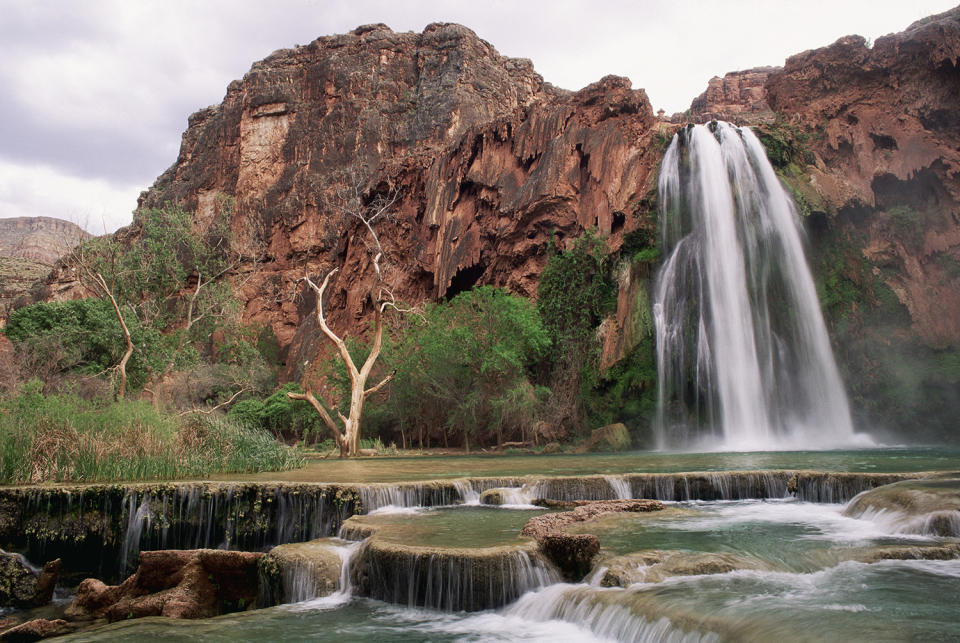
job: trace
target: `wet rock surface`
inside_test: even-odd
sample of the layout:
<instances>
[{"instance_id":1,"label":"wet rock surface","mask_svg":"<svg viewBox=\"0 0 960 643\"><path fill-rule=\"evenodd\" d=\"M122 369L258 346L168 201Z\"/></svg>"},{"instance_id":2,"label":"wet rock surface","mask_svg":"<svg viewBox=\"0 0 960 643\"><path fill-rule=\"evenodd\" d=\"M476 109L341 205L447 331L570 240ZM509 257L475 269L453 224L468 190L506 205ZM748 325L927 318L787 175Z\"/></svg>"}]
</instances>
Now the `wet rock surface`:
<instances>
[{"instance_id":1,"label":"wet rock surface","mask_svg":"<svg viewBox=\"0 0 960 643\"><path fill-rule=\"evenodd\" d=\"M270 596L260 596L261 606L302 601L331 594L337 590L342 569L342 561L340 556L331 544L329 539L322 539L303 543L295 543L283 545L273 548L259 562L261 590L267 585Z\"/></svg>"},{"instance_id":2,"label":"wet rock surface","mask_svg":"<svg viewBox=\"0 0 960 643\"><path fill-rule=\"evenodd\" d=\"M627 587L634 583L645 582L656 583L673 576L700 575L727 573L739 569L768 569L768 566L759 561L742 556L727 553L650 550L616 557L603 561L602 566L606 568L600 580L600 584L605 587Z\"/></svg>"},{"instance_id":3,"label":"wet rock surface","mask_svg":"<svg viewBox=\"0 0 960 643\"><path fill-rule=\"evenodd\" d=\"M5 630L0 626L0 641L12 643L26 643L56 636L67 634L74 630L74 626L62 619L34 619Z\"/></svg>"},{"instance_id":4,"label":"wet rock surface","mask_svg":"<svg viewBox=\"0 0 960 643\"><path fill-rule=\"evenodd\" d=\"M85 579L77 589L76 597L65 613L66 618L79 621L103 618L112 621L149 616L164 616L172 618L203 618L250 608L257 604L258 586L257 568L261 553L202 550L141 551L139 568L136 573L119 585L109 586L96 579Z\"/></svg>"},{"instance_id":5,"label":"wet rock surface","mask_svg":"<svg viewBox=\"0 0 960 643\"><path fill-rule=\"evenodd\" d=\"M853 517L867 517L889 524L896 532L947 537L960 537L960 474L948 474L922 480L898 482L861 493L850 502L844 511L845 515Z\"/></svg>"},{"instance_id":6,"label":"wet rock surface","mask_svg":"<svg viewBox=\"0 0 960 643\"><path fill-rule=\"evenodd\" d=\"M46 563L41 570L32 570L22 555L0 551L0 607L11 606L21 608L37 607L50 602L60 573L61 561L57 559Z\"/></svg>"}]
</instances>

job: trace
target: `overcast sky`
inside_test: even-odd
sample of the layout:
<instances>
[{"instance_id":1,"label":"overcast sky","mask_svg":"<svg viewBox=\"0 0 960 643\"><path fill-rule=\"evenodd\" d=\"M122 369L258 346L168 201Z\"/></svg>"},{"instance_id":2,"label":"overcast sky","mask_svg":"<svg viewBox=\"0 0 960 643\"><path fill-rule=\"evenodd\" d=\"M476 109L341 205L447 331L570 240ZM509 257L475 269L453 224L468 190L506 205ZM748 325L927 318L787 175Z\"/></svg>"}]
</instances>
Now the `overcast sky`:
<instances>
[{"instance_id":1,"label":"overcast sky","mask_svg":"<svg viewBox=\"0 0 960 643\"><path fill-rule=\"evenodd\" d=\"M223 99L227 84L276 49L307 43L319 36L346 32L361 24L383 22L396 31L421 31L429 22L446 21L466 24L505 55L529 58L546 81L568 89L578 89L608 74L628 75L635 87L645 88L655 108L671 113L685 110L712 76L756 66L781 64L788 55L829 44L853 32L872 39L904 28L914 20L950 9L951 1L917 0L731 0L715 3L672 0L581 2L569 0L419 0L210 0L0 0L0 217L49 216L73 220L97 235L129 223L138 194L175 160L189 114Z\"/></svg>"}]
</instances>

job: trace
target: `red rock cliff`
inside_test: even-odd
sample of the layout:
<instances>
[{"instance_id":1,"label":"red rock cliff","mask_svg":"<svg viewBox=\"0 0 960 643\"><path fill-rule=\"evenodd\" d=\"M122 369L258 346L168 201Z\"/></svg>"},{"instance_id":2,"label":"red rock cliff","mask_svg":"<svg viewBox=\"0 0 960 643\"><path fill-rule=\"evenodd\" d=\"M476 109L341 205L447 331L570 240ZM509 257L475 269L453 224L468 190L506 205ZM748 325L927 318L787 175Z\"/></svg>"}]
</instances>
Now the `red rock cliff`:
<instances>
[{"instance_id":1,"label":"red rock cliff","mask_svg":"<svg viewBox=\"0 0 960 643\"><path fill-rule=\"evenodd\" d=\"M828 214L844 213L851 222L866 208L873 212L859 227L866 231L862 255L873 263L911 315L914 332L930 346L943 347L960 342L960 272L952 266L960 266L960 8L915 23L903 32L877 39L871 49L860 36L845 37L828 47L802 53L788 59L783 70L772 73L765 84L768 103L784 119L812 133L808 144L815 153L815 167L809 168L812 183L823 198Z\"/></svg>"},{"instance_id":2,"label":"red rock cliff","mask_svg":"<svg viewBox=\"0 0 960 643\"><path fill-rule=\"evenodd\" d=\"M397 298L412 302L438 298L477 284L495 284L533 296L549 240L574 238L587 228L599 229L615 248L624 234L638 225L643 201L653 186L661 148L650 144L654 119L644 90L632 90L628 79L608 77L576 93L556 90L535 73L529 61L505 58L464 26L433 23L421 33L394 33L383 25L363 26L350 34L321 38L306 46L275 52L229 86L223 103L192 115L176 162L140 200L142 207L177 202L196 211L196 225L202 229L212 219L220 193L236 198L231 223L239 244L259 257L241 292L247 319L270 324L284 347L289 347L291 364L311 359L317 348L310 301L293 304L293 282L307 271L314 275L341 268L328 292L331 324L340 331L365 328L370 258L359 227L334 208L336 190L356 176L367 178L374 191L401 190L394 217L378 231L386 250L387 278Z\"/></svg>"}]
</instances>

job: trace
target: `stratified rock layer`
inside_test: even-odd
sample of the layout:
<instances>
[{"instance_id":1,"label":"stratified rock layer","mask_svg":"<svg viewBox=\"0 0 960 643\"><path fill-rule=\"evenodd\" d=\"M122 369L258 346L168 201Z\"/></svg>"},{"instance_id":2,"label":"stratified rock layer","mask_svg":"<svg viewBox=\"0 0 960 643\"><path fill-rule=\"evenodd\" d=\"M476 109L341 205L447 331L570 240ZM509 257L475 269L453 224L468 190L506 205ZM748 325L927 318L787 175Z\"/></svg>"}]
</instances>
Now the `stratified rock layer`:
<instances>
[{"instance_id":1,"label":"stratified rock layer","mask_svg":"<svg viewBox=\"0 0 960 643\"><path fill-rule=\"evenodd\" d=\"M0 219L0 257L13 257L27 259L50 266L80 242L92 236L74 223L50 217L18 217L12 218Z\"/></svg>"}]
</instances>

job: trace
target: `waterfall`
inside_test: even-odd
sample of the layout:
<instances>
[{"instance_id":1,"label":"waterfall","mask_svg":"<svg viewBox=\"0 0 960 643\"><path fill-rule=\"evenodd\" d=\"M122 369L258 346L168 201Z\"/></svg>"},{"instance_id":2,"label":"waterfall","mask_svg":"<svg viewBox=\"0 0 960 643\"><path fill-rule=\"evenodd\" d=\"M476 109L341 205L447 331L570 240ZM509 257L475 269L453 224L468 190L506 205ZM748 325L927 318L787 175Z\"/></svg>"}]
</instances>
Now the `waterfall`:
<instances>
[{"instance_id":1,"label":"waterfall","mask_svg":"<svg viewBox=\"0 0 960 643\"><path fill-rule=\"evenodd\" d=\"M855 436L845 393L830 347L813 280L804 256L799 219L793 204L768 161L761 143L749 129L722 123L689 126L675 137L664 157L658 185L664 246L667 257L658 275L653 310L656 329L659 382L656 430L659 448L693 447L720 450L822 449L863 444L863 436Z\"/></svg>"}]
</instances>

